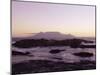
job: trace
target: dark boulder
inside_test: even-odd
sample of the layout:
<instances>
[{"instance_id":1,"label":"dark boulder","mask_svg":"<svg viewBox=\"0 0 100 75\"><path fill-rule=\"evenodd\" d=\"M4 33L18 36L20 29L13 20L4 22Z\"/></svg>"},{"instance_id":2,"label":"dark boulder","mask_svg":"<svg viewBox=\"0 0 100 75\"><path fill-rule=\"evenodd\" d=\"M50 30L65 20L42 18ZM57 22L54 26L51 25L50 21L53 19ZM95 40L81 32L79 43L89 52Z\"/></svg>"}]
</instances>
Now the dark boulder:
<instances>
[{"instance_id":1,"label":"dark boulder","mask_svg":"<svg viewBox=\"0 0 100 75\"><path fill-rule=\"evenodd\" d=\"M65 50L53 49L55 50L50 50L49 53L54 54L61 53L59 52L65 51Z\"/></svg>"},{"instance_id":2,"label":"dark boulder","mask_svg":"<svg viewBox=\"0 0 100 75\"><path fill-rule=\"evenodd\" d=\"M84 52L81 52L77 53L73 53L74 55L82 57L92 57L93 55L93 53Z\"/></svg>"},{"instance_id":3,"label":"dark boulder","mask_svg":"<svg viewBox=\"0 0 100 75\"><path fill-rule=\"evenodd\" d=\"M96 45L81 45L78 47L83 48L96 48Z\"/></svg>"},{"instance_id":4,"label":"dark boulder","mask_svg":"<svg viewBox=\"0 0 100 75\"><path fill-rule=\"evenodd\" d=\"M12 55L29 55L31 53L29 52L22 52L16 51L12 51Z\"/></svg>"}]
</instances>

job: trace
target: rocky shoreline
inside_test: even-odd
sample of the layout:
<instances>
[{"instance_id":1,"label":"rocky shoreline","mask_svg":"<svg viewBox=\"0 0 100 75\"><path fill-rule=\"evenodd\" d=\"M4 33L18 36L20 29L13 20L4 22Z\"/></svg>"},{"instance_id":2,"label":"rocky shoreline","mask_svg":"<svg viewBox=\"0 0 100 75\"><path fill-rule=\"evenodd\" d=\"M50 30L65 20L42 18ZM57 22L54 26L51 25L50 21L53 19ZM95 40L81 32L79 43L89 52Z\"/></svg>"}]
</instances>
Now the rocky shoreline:
<instances>
[{"instance_id":1,"label":"rocky shoreline","mask_svg":"<svg viewBox=\"0 0 100 75\"><path fill-rule=\"evenodd\" d=\"M83 42L84 43L93 43L93 41L91 41L80 39L73 39L59 40L54 40L40 39L35 40L37 39L22 39L24 40L17 41L17 42L12 44L12 46L20 48L27 48L38 47L38 46L42 47L55 46L70 46L72 48L96 48L96 45L84 45L80 44Z\"/></svg>"},{"instance_id":2,"label":"rocky shoreline","mask_svg":"<svg viewBox=\"0 0 100 75\"><path fill-rule=\"evenodd\" d=\"M72 63L58 62L46 60L30 60L26 62L16 63L18 64L12 64L12 73L13 75L17 74L21 74L34 73L40 73L49 72L53 72L68 71L81 70L85 70L96 69L96 62L94 61L88 61L86 60L78 62Z\"/></svg>"}]
</instances>

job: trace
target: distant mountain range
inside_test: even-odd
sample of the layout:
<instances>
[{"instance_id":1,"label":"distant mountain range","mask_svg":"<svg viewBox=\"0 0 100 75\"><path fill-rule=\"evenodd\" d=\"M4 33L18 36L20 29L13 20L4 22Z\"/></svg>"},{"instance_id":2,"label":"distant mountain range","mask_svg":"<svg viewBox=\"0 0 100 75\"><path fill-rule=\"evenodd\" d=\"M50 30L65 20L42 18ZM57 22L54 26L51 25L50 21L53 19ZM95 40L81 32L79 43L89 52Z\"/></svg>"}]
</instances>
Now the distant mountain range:
<instances>
[{"instance_id":1,"label":"distant mountain range","mask_svg":"<svg viewBox=\"0 0 100 75\"><path fill-rule=\"evenodd\" d=\"M59 32L41 32L39 33L38 33L32 36L26 38L35 39L45 39L52 40L50 39L58 40L71 39L75 38L76 37L70 34L63 34Z\"/></svg>"},{"instance_id":2,"label":"distant mountain range","mask_svg":"<svg viewBox=\"0 0 100 75\"><path fill-rule=\"evenodd\" d=\"M31 36L25 37L13 37L12 39L13 41L17 41L23 39L43 39L52 40L50 39L57 40L62 40L69 39L78 38L88 40L95 40L95 38L93 37L77 37L73 35L69 34L65 34L58 32L41 32L34 34L35 33L31 33Z\"/></svg>"}]
</instances>

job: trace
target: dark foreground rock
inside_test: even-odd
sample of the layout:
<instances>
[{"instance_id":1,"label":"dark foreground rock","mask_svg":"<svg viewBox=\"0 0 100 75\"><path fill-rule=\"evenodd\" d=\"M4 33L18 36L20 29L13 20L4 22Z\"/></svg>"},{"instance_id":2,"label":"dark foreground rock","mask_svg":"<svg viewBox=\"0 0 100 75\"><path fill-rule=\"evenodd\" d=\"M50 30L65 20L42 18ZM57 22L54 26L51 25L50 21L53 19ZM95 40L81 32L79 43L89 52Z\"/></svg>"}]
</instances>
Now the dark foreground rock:
<instances>
[{"instance_id":1,"label":"dark foreground rock","mask_svg":"<svg viewBox=\"0 0 100 75\"><path fill-rule=\"evenodd\" d=\"M53 49L54 50L50 50L49 53L54 54L60 53L61 52L66 50Z\"/></svg>"},{"instance_id":2,"label":"dark foreground rock","mask_svg":"<svg viewBox=\"0 0 100 75\"><path fill-rule=\"evenodd\" d=\"M81 52L77 53L73 53L74 55L82 57L92 57L93 55L93 53L84 52Z\"/></svg>"},{"instance_id":3,"label":"dark foreground rock","mask_svg":"<svg viewBox=\"0 0 100 75\"><path fill-rule=\"evenodd\" d=\"M12 73L13 75L17 74L21 74L36 73L40 73L49 72L53 72L68 71L79 70L83 70L96 69L96 65L95 61L81 61L76 63L72 63L58 62L51 61L45 60L30 60L29 62L25 62L14 64L12 64Z\"/></svg>"},{"instance_id":4,"label":"dark foreground rock","mask_svg":"<svg viewBox=\"0 0 100 75\"><path fill-rule=\"evenodd\" d=\"M83 48L96 48L96 45L81 45L78 47Z\"/></svg>"},{"instance_id":5,"label":"dark foreground rock","mask_svg":"<svg viewBox=\"0 0 100 75\"><path fill-rule=\"evenodd\" d=\"M22 52L16 51L12 51L12 55L30 55L30 52Z\"/></svg>"},{"instance_id":6,"label":"dark foreground rock","mask_svg":"<svg viewBox=\"0 0 100 75\"><path fill-rule=\"evenodd\" d=\"M12 44L14 46L20 48L30 48L40 46L40 47L53 46L69 46L73 48L77 48L80 47L80 45L82 42L87 43L93 43L93 41L89 41L80 39L73 39L59 40L54 40L40 39L22 39L24 40L16 41L16 43ZM90 47L91 48L93 46L81 46L82 47L84 48L87 47L85 48ZM95 47L94 45L93 47Z\"/></svg>"}]
</instances>

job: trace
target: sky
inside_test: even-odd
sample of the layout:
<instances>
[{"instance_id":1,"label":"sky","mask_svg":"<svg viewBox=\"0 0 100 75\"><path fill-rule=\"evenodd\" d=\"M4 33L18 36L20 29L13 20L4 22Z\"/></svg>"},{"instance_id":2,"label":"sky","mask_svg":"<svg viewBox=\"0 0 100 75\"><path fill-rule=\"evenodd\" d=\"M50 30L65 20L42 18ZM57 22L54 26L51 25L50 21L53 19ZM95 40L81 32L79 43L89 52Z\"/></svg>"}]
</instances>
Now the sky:
<instances>
[{"instance_id":1,"label":"sky","mask_svg":"<svg viewBox=\"0 0 100 75\"><path fill-rule=\"evenodd\" d=\"M27 35L31 33L48 32L60 32L66 34L71 34L76 36L85 37L94 37L95 35L95 6L88 6L76 5L62 4L46 3L30 2L24 2L16 1L12 1L12 36L29 36Z\"/></svg>"}]
</instances>

